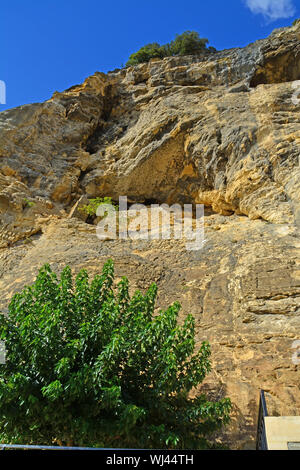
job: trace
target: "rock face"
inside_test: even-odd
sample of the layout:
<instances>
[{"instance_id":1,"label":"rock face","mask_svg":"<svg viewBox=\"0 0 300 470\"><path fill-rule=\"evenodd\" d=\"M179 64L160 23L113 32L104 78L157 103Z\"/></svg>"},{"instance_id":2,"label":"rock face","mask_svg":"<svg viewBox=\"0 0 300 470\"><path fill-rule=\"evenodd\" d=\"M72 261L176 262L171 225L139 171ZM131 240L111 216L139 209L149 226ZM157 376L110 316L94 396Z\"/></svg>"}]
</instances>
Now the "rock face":
<instances>
[{"instance_id":1,"label":"rock face","mask_svg":"<svg viewBox=\"0 0 300 470\"><path fill-rule=\"evenodd\" d=\"M269 38L255 42L243 49L234 49L196 57L172 57L104 74L99 72L62 93L56 92L47 102L22 106L0 113L0 267L1 307L4 312L12 294L34 280L37 270L48 261L57 272L67 263L76 272L84 266L94 275L109 256L115 259L117 276L128 275L133 288L146 288L153 280L158 283L160 308L178 299L182 306L182 314L192 313L197 319L197 341L208 339L212 346L213 371L203 386L213 394L230 396L234 405L232 422L223 436L232 448L253 448L255 439L259 389L266 389L270 413L281 415L300 414L299 361L292 360L294 340L300 340L300 167L299 163L300 145L300 83L300 26L299 22L293 27L274 31ZM127 195L129 201L145 203L200 203L206 206L204 247L198 251L187 251L183 240L98 240L94 226L86 223L78 210L78 199L108 196L117 202L119 195Z\"/></svg>"}]
</instances>

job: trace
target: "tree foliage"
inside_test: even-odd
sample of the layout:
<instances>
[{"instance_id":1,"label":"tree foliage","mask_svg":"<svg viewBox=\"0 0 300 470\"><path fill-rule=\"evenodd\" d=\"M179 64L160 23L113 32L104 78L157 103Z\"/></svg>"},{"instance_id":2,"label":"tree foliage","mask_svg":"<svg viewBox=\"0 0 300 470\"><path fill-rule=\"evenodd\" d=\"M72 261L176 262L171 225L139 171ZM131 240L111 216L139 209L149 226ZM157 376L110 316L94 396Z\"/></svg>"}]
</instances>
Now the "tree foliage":
<instances>
[{"instance_id":1,"label":"tree foliage","mask_svg":"<svg viewBox=\"0 0 300 470\"><path fill-rule=\"evenodd\" d=\"M162 58L170 56L197 54L206 51L212 52L216 50L213 47L207 48L208 39L199 37L199 33L195 31L186 31L178 36L177 34L173 41L164 45L161 45L157 43L151 43L144 46L135 53L130 56L126 65L130 66L149 61L152 58Z\"/></svg>"},{"instance_id":2,"label":"tree foliage","mask_svg":"<svg viewBox=\"0 0 300 470\"><path fill-rule=\"evenodd\" d=\"M111 197L107 197L101 198L102 197L98 197L93 199L89 199L89 204L85 205L82 206L79 210L85 214L89 216L95 216L97 212L98 207L101 205L113 205L117 211L118 205L113 202Z\"/></svg>"},{"instance_id":3,"label":"tree foliage","mask_svg":"<svg viewBox=\"0 0 300 470\"><path fill-rule=\"evenodd\" d=\"M204 38L200 38L198 33L194 31L187 31L180 35L176 35L175 40L171 42L171 47L172 55L183 55L196 54L205 50L209 39Z\"/></svg>"},{"instance_id":4,"label":"tree foliage","mask_svg":"<svg viewBox=\"0 0 300 470\"><path fill-rule=\"evenodd\" d=\"M151 43L144 46L135 53L131 55L127 63L127 65L135 65L140 63L147 62L152 58L163 58L165 55L163 48L157 43Z\"/></svg>"},{"instance_id":5,"label":"tree foliage","mask_svg":"<svg viewBox=\"0 0 300 470\"><path fill-rule=\"evenodd\" d=\"M154 313L157 288L153 283L144 295L138 290L130 297L128 281L125 277L115 286L113 261L107 260L101 273L89 281L87 272L83 269L73 282L71 270L67 265L58 278L47 263L40 271L34 283L15 295L10 303L8 315L0 315L0 339L5 342L7 354L5 364L0 366L0 442L31 444L63 444L114 447L149 448L206 448L209 434L228 422L231 405L228 398L210 402L203 393L189 399L189 392L201 382L210 370L210 347L205 341L195 353L195 321L189 314L182 325L178 324L179 303L175 303L165 310Z\"/></svg>"}]
</instances>

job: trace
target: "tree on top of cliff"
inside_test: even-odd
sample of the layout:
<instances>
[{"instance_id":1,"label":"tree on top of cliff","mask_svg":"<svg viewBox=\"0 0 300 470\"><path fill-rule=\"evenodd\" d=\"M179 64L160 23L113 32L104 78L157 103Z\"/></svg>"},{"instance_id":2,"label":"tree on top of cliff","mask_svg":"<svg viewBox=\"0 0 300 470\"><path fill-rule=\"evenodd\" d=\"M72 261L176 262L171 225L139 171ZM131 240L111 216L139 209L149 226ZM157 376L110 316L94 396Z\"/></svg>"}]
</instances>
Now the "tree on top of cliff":
<instances>
[{"instance_id":1,"label":"tree on top of cliff","mask_svg":"<svg viewBox=\"0 0 300 470\"><path fill-rule=\"evenodd\" d=\"M74 284L69 266L63 270L59 279L47 264L41 269L35 282L13 296L7 316L0 315L0 337L6 344L6 363L0 366L0 442L27 444L47 444L142 448L205 448L210 446L207 437L228 422L231 407L230 400L209 401L203 393L191 399L188 393L201 382L210 370L210 347L205 341L195 353L195 321L189 314L181 326L177 322L180 305L176 303L154 315L157 287L153 283L144 295L139 290L130 298L128 281L125 277L114 287L114 263L110 260L103 266L102 275L97 275L90 283L86 270L79 271Z\"/></svg>"},{"instance_id":2,"label":"tree on top of cliff","mask_svg":"<svg viewBox=\"0 0 300 470\"><path fill-rule=\"evenodd\" d=\"M187 31L179 35L177 34L174 40L162 46L157 43L148 44L135 53L132 53L126 65L129 66L136 65L140 63L148 62L152 58L160 58L172 56L194 55L206 51L212 52L216 50L213 47L207 48L208 39L199 37L199 33L195 31Z\"/></svg>"},{"instance_id":3,"label":"tree on top of cliff","mask_svg":"<svg viewBox=\"0 0 300 470\"><path fill-rule=\"evenodd\" d=\"M177 34L174 41L171 42L170 50L171 49L173 55L183 55L196 54L205 51L209 39L204 38L200 38L198 33L194 31L187 31L179 35Z\"/></svg>"},{"instance_id":4,"label":"tree on top of cliff","mask_svg":"<svg viewBox=\"0 0 300 470\"><path fill-rule=\"evenodd\" d=\"M129 60L126 65L135 65L140 63L147 62L152 58L161 58L165 57L163 49L158 43L152 43L144 46L135 53L130 56Z\"/></svg>"}]
</instances>

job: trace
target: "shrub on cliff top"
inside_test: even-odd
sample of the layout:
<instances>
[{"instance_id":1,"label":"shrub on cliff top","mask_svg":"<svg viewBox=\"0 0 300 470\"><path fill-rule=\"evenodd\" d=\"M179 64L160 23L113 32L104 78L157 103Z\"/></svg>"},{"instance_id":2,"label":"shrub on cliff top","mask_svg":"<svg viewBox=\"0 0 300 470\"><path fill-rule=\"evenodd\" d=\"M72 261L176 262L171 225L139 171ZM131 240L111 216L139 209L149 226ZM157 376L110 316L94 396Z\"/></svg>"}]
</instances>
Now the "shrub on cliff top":
<instances>
[{"instance_id":1,"label":"shrub on cliff top","mask_svg":"<svg viewBox=\"0 0 300 470\"><path fill-rule=\"evenodd\" d=\"M59 279L47 264L40 271L35 282L13 296L7 316L0 315L0 338L6 345L6 363L0 366L0 442L31 444L57 444L115 447L148 448L204 448L209 446L207 436L228 422L231 405L228 398L210 402L204 394L189 399L189 392L201 382L210 370L210 347L205 341L195 353L195 322L189 314L181 327L177 322L180 305L176 303L154 315L157 287L153 283L144 295L138 291L130 298L126 277L114 286L114 264L110 259L103 267L102 273L89 282L87 271L83 270L78 274L74 284L69 266L62 271Z\"/></svg>"},{"instance_id":2,"label":"shrub on cliff top","mask_svg":"<svg viewBox=\"0 0 300 470\"><path fill-rule=\"evenodd\" d=\"M186 31L180 35L176 35L174 40L162 46L157 43L148 44L135 53L131 55L126 65L128 66L135 65L140 63L147 62L152 58L161 58L171 56L197 54L207 50L211 51L215 51L214 47L207 49L208 39L199 37L199 33L195 31Z\"/></svg>"}]
</instances>

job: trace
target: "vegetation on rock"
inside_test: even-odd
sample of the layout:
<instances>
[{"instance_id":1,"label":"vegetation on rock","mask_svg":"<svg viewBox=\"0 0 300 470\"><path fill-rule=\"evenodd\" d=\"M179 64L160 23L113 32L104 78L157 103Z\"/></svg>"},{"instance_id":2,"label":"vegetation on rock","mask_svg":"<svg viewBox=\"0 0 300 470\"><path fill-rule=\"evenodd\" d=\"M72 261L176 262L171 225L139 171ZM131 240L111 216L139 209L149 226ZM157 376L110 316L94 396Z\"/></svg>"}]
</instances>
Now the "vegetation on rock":
<instances>
[{"instance_id":1,"label":"vegetation on rock","mask_svg":"<svg viewBox=\"0 0 300 470\"><path fill-rule=\"evenodd\" d=\"M85 205L82 206L79 210L80 210L84 213L89 216L95 216L97 212L98 207L101 205L113 205L117 210L118 206L117 205L113 203L111 197L106 197L102 198L98 197L93 199L89 199L89 204Z\"/></svg>"},{"instance_id":2,"label":"vegetation on rock","mask_svg":"<svg viewBox=\"0 0 300 470\"><path fill-rule=\"evenodd\" d=\"M135 53L131 55L126 65L129 66L136 65L140 63L147 62L153 58L159 58L161 59L165 57L197 54L206 51L214 52L215 48L211 47L207 48L208 39L199 37L199 33L195 31L187 31L179 35L177 34L174 40L164 45L160 45L159 43L151 43L144 46Z\"/></svg>"},{"instance_id":3,"label":"vegetation on rock","mask_svg":"<svg viewBox=\"0 0 300 470\"><path fill-rule=\"evenodd\" d=\"M230 400L209 401L203 393L191 399L188 393L201 382L210 370L210 347L205 341L195 353L195 326L193 317L189 314L182 325L177 324L180 305L176 303L154 315L157 287L153 283L144 295L138 290L130 297L128 281L125 277L115 287L113 261L107 260L101 273L90 282L86 270L79 271L74 284L69 266L62 271L59 279L47 264L40 271L34 283L15 295L10 303L8 315L0 317L0 337L6 344L6 363L0 366L0 442L31 444L58 444L116 447L155 448L206 448L211 446L207 440L211 433L228 422L231 408Z\"/></svg>"},{"instance_id":4,"label":"vegetation on rock","mask_svg":"<svg viewBox=\"0 0 300 470\"><path fill-rule=\"evenodd\" d=\"M35 203L26 198L24 198L23 203L23 204L25 208L28 207L33 207Z\"/></svg>"}]
</instances>

